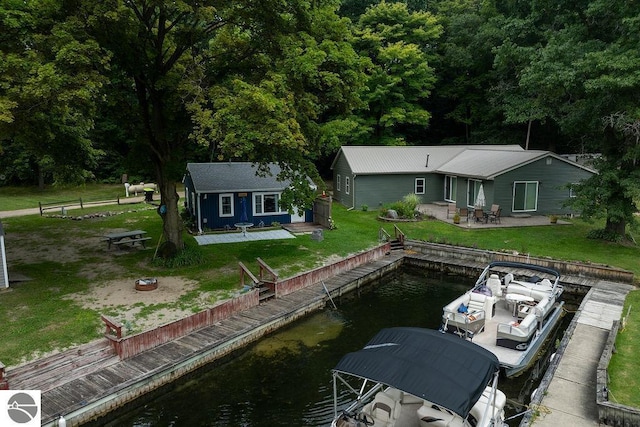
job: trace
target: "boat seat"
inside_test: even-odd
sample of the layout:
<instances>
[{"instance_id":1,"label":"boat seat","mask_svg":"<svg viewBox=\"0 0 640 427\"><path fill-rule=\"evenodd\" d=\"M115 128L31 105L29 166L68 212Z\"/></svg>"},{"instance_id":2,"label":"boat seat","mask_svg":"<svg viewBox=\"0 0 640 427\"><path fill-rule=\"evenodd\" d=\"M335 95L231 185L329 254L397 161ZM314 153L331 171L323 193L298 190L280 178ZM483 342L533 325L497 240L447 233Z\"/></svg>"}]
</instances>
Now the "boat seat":
<instances>
[{"instance_id":1,"label":"boat seat","mask_svg":"<svg viewBox=\"0 0 640 427\"><path fill-rule=\"evenodd\" d=\"M509 273L505 275L503 281L504 281L504 285L505 287L509 285L510 282L514 280L514 275L511 273Z\"/></svg>"},{"instance_id":2,"label":"boat seat","mask_svg":"<svg viewBox=\"0 0 640 427\"><path fill-rule=\"evenodd\" d=\"M472 314L481 312L485 310L485 305L486 295L475 293L471 293L468 305L468 313Z\"/></svg>"},{"instance_id":3,"label":"boat seat","mask_svg":"<svg viewBox=\"0 0 640 427\"><path fill-rule=\"evenodd\" d=\"M539 301L549 294L549 290L545 288L536 288L534 284L527 284L523 282L512 281L507 287L506 294L510 293L523 295L532 297L534 300Z\"/></svg>"},{"instance_id":4,"label":"boat seat","mask_svg":"<svg viewBox=\"0 0 640 427\"><path fill-rule=\"evenodd\" d=\"M514 348L524 343L528 343L535 332L537 327L537 317L535 313L530 313L519 323L512 324L502 323L498 324L497 328L496 345L509 348ZM525 350L527 346L516 349Z\"/></svg>"},{"instance_id":5,"label":"boat seat","mask_svg":"<svg viewBox=\"0 0 640 427\"><path fill-rule=\"evenodd\" d=\"M483 421L483 416L485 413L485 408L488 403L492 404L494 399L489 400L491 393L491 387L487 387L480 398L471 409L470 414L478 421L477 425L489 425L489 420ZM493 415L498 415L505 407L507 399L505 393L496 388L495 405ZM491 411L486 414L488 419L492 416Z\"/></svg>"},{"instance_id":6,"label":"boat seat","mask_svg":"<svg viewBox=\"0 0 640 427\"><path fill-rule=\"evenodd\" d=\"M400 401L402 397L402 392L398 391L399 395L395 395L391 389L386 391L381 391L376 394L371 406L371 415L374 419L376 427L380 426L389 427L393 426L397 418L398 418L401 407Z\"/></svg>"},{"instance_id":7,"label":"boat seat","mask_svg":"<svg viewBox=\"0 0 640 427\"><path fill-rule=\"evenodd\" d=\"M496 274L491 274L487 281L487 286L491 289L492 293L493 296L498 297L502 296L502 287L501 282L498 275Z\"/></svg>"},{"instance_id":8,"label":"boat seat","mask_svg":"<svg viewBox=\"0 0 640 427\"><path fill-rule=\"evenodd\" d=\"M535 307L538 316L543 319L547 317L547 316L551 311L552 308L555 302L547 297L546 297L541 300L540 301Z\"/></svg>"},{"instance_id":9,"label":"boat seat","mask_svg":"<svg viewBox=\"0 0 640 427\"><path fill-rule=\"evenodd\" d=\"M518 305L517 314L517 318L520 319L524 319L528 314L532 313L534 309L534 305L523 303Z\"/></svg>"},{"instance_id":10,"label":"boat seat","mask_svg":"<svg viewBox=\"0 0 640 427\"><path fill-rule=\"evenodd\" d=\"M545 319L550 312L555 302L547 297L543 297L538 303L534 304L521 304L519 305L517 314L518 318L525 318L528 314L532 313L536 315L539 319Z\"/></svg>"},{"instance_id":11,"label":"boat seat","mask_svg":"<svg viewBox=\"0 0 640 427\"><path fill-rule=\"evenodd\" d=\"M419 418L421 427L446 427L452 425L456 425L459 423L453 423L454 419L456 419L456 415L451 411L433 404L429 402L425 402L417 411L418 418Z\"/></svg>"}]
</instances>

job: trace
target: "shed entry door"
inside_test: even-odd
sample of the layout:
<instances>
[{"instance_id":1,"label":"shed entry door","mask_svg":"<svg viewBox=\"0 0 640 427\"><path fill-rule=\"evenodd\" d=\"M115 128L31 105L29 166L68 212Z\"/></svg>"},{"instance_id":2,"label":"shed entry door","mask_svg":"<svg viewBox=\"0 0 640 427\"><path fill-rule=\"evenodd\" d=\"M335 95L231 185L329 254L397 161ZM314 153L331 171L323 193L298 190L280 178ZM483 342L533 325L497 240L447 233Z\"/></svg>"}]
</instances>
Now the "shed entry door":
<instances>
[{"instance_id":1,"label":"shed entry door","mask_svg":"<svg viewBox=\"0 0 640 427\"><path fill-rule=\"evenodd\" d=\"M296 207L291 215L291 223L298 223L305 222L305 213L303 210L302 215L300 215L298 214L298 210Z\"/></svg>"}]
</instances>

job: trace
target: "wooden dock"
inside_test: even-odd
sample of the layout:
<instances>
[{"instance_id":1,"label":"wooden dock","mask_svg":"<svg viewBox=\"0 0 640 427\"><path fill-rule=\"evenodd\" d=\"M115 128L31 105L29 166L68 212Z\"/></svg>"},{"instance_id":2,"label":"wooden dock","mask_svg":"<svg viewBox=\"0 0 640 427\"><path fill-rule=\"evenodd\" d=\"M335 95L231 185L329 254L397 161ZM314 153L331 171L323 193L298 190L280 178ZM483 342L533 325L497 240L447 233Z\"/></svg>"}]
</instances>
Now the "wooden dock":
<instances>
[{"instance_id":1,"label":"wooden dock","mask_svg":"<svg viewBox=\"0 0 640 427\"><path fill-rule=\"evenodd\" d=\"M250 309L237 313L213 326L200 329L180 338L122 361L114 353L107 338L101 339L13 369L7 372L11 389L36 389L42 391L42 426L54 426L59 413L64 416L69 426L82 424L99 417L206 364L222 357L275 330L325 306L329 298L321 282L282 297L270 300ZM325 280L324 284L333 298L356 289L401 266L404 254L400 251L395 251L379 260L360 266L344 274Z\"/></svg>"},{"instance_id":2,"label":"wooden dock","mask_svg":"<svg viewBox=\"0 0 640 427\"><path fill-rule=\"evenodd\" d=\"M495 253L472 251L463 257L451 247L451 252L445 254L439 245L431 254L408 251L392 251L385 256L291 293L272 299L223 319L212 326L205 327L124 360L115 355L108 339L104 338L7 371L7 377L11 389L42 390L42 425L54 427L59 413L65 417L69 426L79 425L98 418L172 381L228 354L310 313L324 308L331 298L336 299L400 267L404 262L421 267L474 277L485 267L488 258L494 257ZM563 281L572 282L577 287L590 286L594 280L563 275Z\"/></svg>"}]
</instances>

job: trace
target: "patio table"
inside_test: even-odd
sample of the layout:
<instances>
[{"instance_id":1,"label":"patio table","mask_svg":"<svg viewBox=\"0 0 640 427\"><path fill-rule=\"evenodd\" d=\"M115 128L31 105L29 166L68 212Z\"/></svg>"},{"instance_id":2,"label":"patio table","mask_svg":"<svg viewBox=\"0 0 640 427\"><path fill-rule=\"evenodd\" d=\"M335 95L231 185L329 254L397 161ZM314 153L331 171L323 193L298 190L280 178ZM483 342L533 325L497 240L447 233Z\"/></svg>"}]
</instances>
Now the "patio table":
<instances>
[{"instance_id":1,"label":"patio table","mask_svg":"<svg viewBox=\"0 0 640 427\"><path fill-rule=\"evenodd\" d=\"M241 229L242 232L245 237L246 235L246 229L252 227L253 227L254 224L253 223L245 222L240 222L242 223L238 223L234 224L235 227Z\"/></svg>"}]
</instances>

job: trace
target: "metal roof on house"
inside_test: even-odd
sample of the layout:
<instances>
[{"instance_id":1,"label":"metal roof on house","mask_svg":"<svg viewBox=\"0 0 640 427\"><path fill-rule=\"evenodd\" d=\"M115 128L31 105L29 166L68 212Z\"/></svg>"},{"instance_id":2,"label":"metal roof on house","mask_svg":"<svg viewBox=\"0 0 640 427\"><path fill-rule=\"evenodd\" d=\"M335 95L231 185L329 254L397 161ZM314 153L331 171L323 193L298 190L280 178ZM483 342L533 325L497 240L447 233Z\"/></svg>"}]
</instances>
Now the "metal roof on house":
<instances>
[{"instance_id":1,"label":"metal roof on house","mask_svg":"<svg viewBox=\"0 0 640 427\"><path fill-rule=\"evenodd\" d=\"M459 155L467 150L475 149L491 151L497 150L511 152L520 152L524 150L518 145L488 146L454 145L450 146L342 146L332 165L332 169L341 154L345 157L353 173L357 175L380 174L425 173L436 172L443 166Z\"/></svg>"},{"instance_id":2,"label":"metal roof on house","mask_svg":"<svg viewBox=\"0 0 640 427\"><path fill-rule=\"evenodd\" d=\"M493 179L497 176L524 165L549 156L558 160L595 173L592 169L566 159L549 151L531 150L525 150L518 145L458 145L454 146L341 146L341 153L346 159L353 173L357 175L421 173L435 173L489 179ZM332 165L332 169L340 155L340 152Z\"/></svg>"},{"instance_id":3,"label":"metal roof on house","mask_svg":"<svg viewBox=\"0 0 640 427\"><path fill-rule=\"evenodd\" d=\"M280 181L277 180L277 175L281 172L281 168L275 164L269 164L269 169L272 175L262 176L255 175L259 166L249 162L222 162L218 163L187 163L187 172L191 177L196 193L205 193L239 192L262 191L280 191L290 186L290 180Z\"/></svg>"},{"instance_id":4,"label":"metal roof on house","mask_svg":"<svg viewBox=\"0 0 640 427\"><path fill-rule=\"evenodd\" d=\"M515 169L543 158L550 157L557 159L559 161L572 164L577 167L594 172L586 167L578 164L548 151L535 150L519 151L497 150L483 150L475 148L466 150L439 168L434 172L445 174L472 177L486 179L494 179L495 177Z\"/></svg>"},{"instance_id":5,"label":"metal roof on house","mask_svg":"<svg viewBox=\"0 0 640 427\"><path fill-rule=\"evenodd\" d=\"M547 156L550 152L542 151L515 151L493 150L482 150L474 149L464 151L439 168L436 172L440 173L481 178L486 179L491 179L518 166L528 163Z\"/></svg>"}]
</instances>

